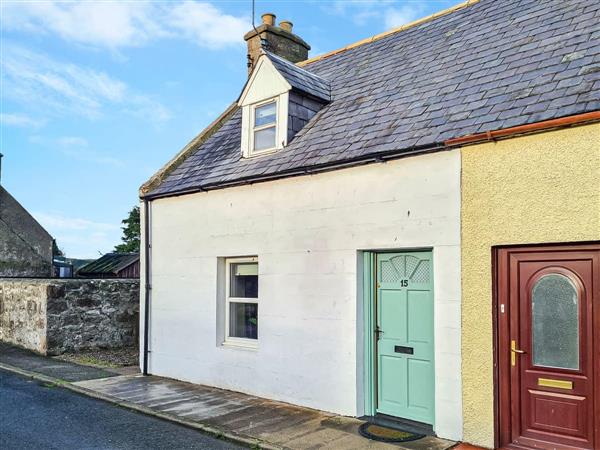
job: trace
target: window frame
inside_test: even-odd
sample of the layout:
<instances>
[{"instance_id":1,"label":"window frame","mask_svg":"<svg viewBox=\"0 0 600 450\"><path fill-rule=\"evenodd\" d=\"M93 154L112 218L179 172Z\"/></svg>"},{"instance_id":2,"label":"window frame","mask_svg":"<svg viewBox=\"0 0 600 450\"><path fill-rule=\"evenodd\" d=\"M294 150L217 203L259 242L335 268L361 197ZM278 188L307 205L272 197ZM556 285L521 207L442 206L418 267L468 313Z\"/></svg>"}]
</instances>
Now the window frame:
<instances>
[{"instance_id":1,"label":"window frame","mask_svg":"<svg viewBox=\"0 0 600 450\"><path fill-rule=\"evenodd\" d=\"M277 142L279 134L280 119L279 108L279 95L250 105L250 135L249 150L248 157L263 155L264 154L273 152L279 149L278 142ZM255 150L255 135L256 131L260 131L269 128L275 128L275 139L273 147L259 150ZM255 126L256 114L256 109L273 102L275 106L275 120L273 124L268 124L259 126Z\"/></svg>"},{"instance_id":2,"label":"window frame","mask_svg":"<svg viewBox=\"0 0 600 450\"><path fill-rule=\"evenodd\" d=\"M225 333L223 345L235 346L251 348L255 348L258 346L259 336L257 332L257 339L234 337L230 336L230 303L253 303L258 305L259 298L235 297L230 297L231 283L231 264L246 263L250 262L258 264L258 259L257 255L252 257L234 257L225 259Z\"/></svg>"}]
</instances>

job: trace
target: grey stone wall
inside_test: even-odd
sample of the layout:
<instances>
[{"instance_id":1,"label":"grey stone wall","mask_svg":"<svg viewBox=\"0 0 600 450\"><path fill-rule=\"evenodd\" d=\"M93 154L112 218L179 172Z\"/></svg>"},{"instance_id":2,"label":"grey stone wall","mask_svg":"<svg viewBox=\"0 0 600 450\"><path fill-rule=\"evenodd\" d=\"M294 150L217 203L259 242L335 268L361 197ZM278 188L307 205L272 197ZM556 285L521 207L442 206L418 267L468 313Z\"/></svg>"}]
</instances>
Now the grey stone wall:
<instances>
[{"instance_id":1,"label":"grey stone wall","mask_svg":"<svg viewBox=\"0 0 600 450\"><path fill-rule=\"evenodd\" d=\"M0 185L0 277L48 277L52 275L52 238L40 224Z\"/></svg>"},{"instance_id":2,"label":"grey stone wall","mask_svg":"<svg viewBox=\"0 0 600 450\"><path fill-rule=\"evenodd\" d=\"M46 335L46 309L47 283L29 282L33 280L9 279L0 279L0 341L11 343L40 353L45 354L47 346Z\"/></svg>"},{"instance_id":3,"label":"grey stone wall","mask_svg":"<svg viewBox=\"0 0 600 450\"><path fill-rule=\"evenodd\" d=\"M136 345L138 338L139 280L120 279L0 279L0 340L22 346L43 354L57 354L91 348L113 348Z\"/></svg>"}]
</instances>

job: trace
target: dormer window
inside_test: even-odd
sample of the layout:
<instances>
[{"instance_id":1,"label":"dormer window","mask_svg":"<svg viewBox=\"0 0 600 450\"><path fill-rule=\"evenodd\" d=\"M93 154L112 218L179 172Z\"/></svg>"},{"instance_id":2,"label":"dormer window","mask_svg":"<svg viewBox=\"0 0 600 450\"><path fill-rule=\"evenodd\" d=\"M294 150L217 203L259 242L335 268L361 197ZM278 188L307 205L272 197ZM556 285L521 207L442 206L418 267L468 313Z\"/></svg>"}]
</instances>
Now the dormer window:
<instances>
[{"instance_id":1,"label":"dormer window","mask_svg":"<svg viewBox=\"0 0 600 450\"><path fill-rule=\"evenodd\" d=\"M330 83L323 79L275 55L263 51L238 100L238 104L242 109L241 132L241 156L245 158L265 156L284 149L295 136L330 99Z\"/></svg>"},{"instance_id":2,"label":"dormer window","mask_svg":"<svg viewBox=\"0 0 600 450\"><path fill-rule=\"evenodd\" d=\"M270 100L253 106L254 116L253 132L252 147L250 153L252 155L272 150L276 148L277 125L277 100Z\"/></svg>"}]
</instances>

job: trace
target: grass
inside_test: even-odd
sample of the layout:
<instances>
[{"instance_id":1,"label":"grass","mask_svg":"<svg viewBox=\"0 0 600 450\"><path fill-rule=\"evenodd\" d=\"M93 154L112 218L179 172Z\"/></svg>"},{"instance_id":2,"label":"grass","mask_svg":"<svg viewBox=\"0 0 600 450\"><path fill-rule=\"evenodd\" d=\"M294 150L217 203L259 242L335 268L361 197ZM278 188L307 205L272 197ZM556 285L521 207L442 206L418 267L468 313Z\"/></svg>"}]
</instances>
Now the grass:
<instances>
[{"instance_id":1,"label":"grass","mask_svg":"<svg viewBox=\"0 0 600 450\"><path fill-rule=\"evenodd\" d=\"M116 368L120 367L119 365L103 360L90 356L75 356L71 359L75 362L84 365L97 366L107 368Z\"/></svg>"},{"instance_id":2,"label":"grass","mask_svg":"<svg viewBox=\"0 0 600 450\"><path fill-rule=\"evenodd\" d=\"M57 359L83 365L106 369L113 369L137 364L138 349L134 348L117 348L115 349L86 349L75 352L68 352L55 357Z\"/></svg>"},{"instance_id":3,"label":"grass","mask_svg":"<svg viewBox=\"0 0 600 450\"><path fill-rule=\"evenodd\" d=\"M56 382L46 382L42 383L43 386L47 388L55 388L60 387L68 382L65 380L58 379Z\"/></svg>"}]
</instances>

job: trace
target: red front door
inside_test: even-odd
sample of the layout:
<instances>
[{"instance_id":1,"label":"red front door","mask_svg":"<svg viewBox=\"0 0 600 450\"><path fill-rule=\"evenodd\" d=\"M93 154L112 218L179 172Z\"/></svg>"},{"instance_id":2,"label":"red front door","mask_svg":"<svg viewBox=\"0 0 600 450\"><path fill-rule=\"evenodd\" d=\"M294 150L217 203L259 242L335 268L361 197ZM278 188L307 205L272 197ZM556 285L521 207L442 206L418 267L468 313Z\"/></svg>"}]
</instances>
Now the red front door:
<instances>
[{"instance_id":1,"label":"red front door","mask_svg":"<svg viewBox=\"0 0 600 450\"><path fill-rule=\"evenodd\" d=\"M600 299L600 245L572 245L566 246L509 248L498 250L497 267L497 306L498 344L497 349L499 397L499 438L501 446L517 448L554 449L600 449Z\"/></svg>"}]
</instances>

